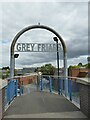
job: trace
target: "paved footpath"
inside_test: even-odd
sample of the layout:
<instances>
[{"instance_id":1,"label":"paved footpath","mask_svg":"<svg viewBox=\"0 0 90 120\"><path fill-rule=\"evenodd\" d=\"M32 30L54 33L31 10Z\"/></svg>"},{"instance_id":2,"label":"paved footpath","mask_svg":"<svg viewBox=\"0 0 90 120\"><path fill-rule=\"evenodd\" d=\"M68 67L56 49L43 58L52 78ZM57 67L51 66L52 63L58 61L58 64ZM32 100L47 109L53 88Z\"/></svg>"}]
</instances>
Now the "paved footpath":
<instances>
[{"instance_id":1,"label":"paved footpath","mask_svg":"<svg viewBox=\"0 0 90 120\"><path fill-rule=\"evenodd\" d=\"M86 116L74 105L65 98L62 96L58 95L51 93L53 94L46 92L32 92L29 94L20 96L16 98L10 106L5 113L5 117L3 118L86 118Z\"/></svg>"}]
</instances>

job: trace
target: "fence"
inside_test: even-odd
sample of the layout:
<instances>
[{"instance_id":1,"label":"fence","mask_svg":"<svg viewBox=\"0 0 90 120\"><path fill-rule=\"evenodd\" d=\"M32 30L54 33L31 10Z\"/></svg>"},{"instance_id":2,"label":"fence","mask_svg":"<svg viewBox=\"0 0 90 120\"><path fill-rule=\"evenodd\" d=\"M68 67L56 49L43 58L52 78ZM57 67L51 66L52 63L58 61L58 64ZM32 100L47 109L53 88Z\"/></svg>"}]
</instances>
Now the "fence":
<instances>
[{"instance_id":1,"label":"fence","mask_svg":"<svg viewBox=\"0 0 90 120\"><path fill-rule=\"evenodd\" d=\"M67 99L68 99L80 108L80 110L88 116L90 116L89 113L88 106L89 102L88 97L88 89L90 92L90 86L89 82L83 82L82 78L80 81L80 78L72 77L56 76L42 75L37 77L38 78L36 83L32 84L31 84L28 86L27 85L28 89L30 88L29 87L33 87L31 88L30 89L34 89L32 88L35 87L37 88L33 90L36 91L34 90L45 91L52 93L54 93L65 96ZM11 104L9 103L13 100L14 96L15 98L18 94L19 91L19 95L22 95L22 93L24 86L22 88L20 85L18 89L18 80L13 80L13 79L9 81L7 86L6 87L6 96L5 100L6 104ZM67 81L68 85L68 89L67 94L68 92L67 96L66 97L65 91L65 83L66 79L68 82ZM29 92L28 92L29 94L31 93Z\"/></svg>"},{"instance_id":2,"label":"fence","mask_svg":"<svg viewBox=\"0 0 90 120\"><path fill-rule=\"evenodd\" d=\"M59 76L54 76L42 75L40 78L40 86L39 86L41 91L44 91L45 89L44 85L46 84L43 81L43 79L46 79L48 81L47 86L48 86L47 89L48 90L52 93L53 92L55 92L56 93L64 96L72 102L78 107L79 107L82 112L87 116L90 117L90 110L89 108L90 104L89 100L90 96L89 91L90 93L90 78L83 78L71 77L67 76L69 77ZM66 88L65 89L66 85L65 87L66 84L65 83L67 79L68 89ZM66 90L67 89L67 95L66 92L65 94Z\"/></svg>"},{"instance_id":3,"label":"fence","mask_svg":"<svg viewBox=\"0 0 90 120\"><path fill-rule=\"evenodd\" d=\"M5 88L5 95L4 104L4 108L7 109L8 105L12 102L15 97L22 94L22 90L21 86L19 90L18 85L18 80L12 79L7 81L9 82L8 83L6 87Z\"/></svg>"},{"instance_id":4,"label":"fence","mask_svg":"<svg viewBox=\"0 0 90 120\"><path fill-rule=\"evenodd\" d=\"M75 78L76 79L77 78L68 77L66 78L62 76L57 77L59 76L55 76L41 75L43 76L39 76L39 79L37 83L38 83L38 90L45 91L52 93L52 92L57 94L65 96L65 97L71 101L80 108L80 84L76 82ZM68 82L68 92L66 93L68 93L66 97L65 92L65 80L69 81Z\"/></svg>"},{"instance_id":5,"label":"fence","mask_svg":"<svg viewBox=\"0 0 90 120\"><path fill-rule=\"evenodd\" d=\"M65 96L65 97L75 104L76 106L80 108L80 88L81 84L75 80L77 80L80 78L72 77L57 76L47 75L41 75L40 77L40 75L36 78L38 78L36 83L31 84L27 85L23 85L23 90L21 86L20 90L21 92L20 91L20 95L22 94L22 90L24 94L30 94L30 92L38 90L41 91L46 91L52 93L54 93ZM67 82L68 84L68 88L67 95L66 97L65 90L65 83L66 79L68 82Z\"/></svg>"}]
</instances>

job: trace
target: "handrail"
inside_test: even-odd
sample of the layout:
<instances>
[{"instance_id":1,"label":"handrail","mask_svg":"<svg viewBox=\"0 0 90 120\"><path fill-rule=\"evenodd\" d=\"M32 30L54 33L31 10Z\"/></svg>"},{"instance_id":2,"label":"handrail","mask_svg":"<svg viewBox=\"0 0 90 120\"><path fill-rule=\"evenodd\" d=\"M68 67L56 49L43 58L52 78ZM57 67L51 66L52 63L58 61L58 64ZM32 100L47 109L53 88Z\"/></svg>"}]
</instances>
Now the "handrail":
<instances>
[{"instance_id":1,"label":"handrail","mask_svg":"<svg viewBox=\"0 0 90 120\"><path fill-rule=\"evenodd\" d=\"M21 76L15 76L11 78L7 78L7 80L19 78L31 76L35 75L40 76L44 76L42 77L46 76L44 77L50 77L48 76L53 77L64 78L68 79L67 78L72 80L73 81L83 84L90 85L90 78L81 78L77 77L65 76L51 75L38 75L38 73L35 73L33 74Z\"/></svg>"},{"instance_id":2,"label":"handrail","mask_svg":"<svg viewBox=\"0 0 90 120\"><path fill-rule=\"evenodd\" d=\"M9 78L6 79L9 80L19 78L32 76L37 75L38 77L38 74L36 73L28 75L26 75L16 76Z\"/></svg>"},{"instance_id":3,"label":"handrail","mask_svg":"<svg viewBox=\"0 0 90 120\"><path fill-rule=\"evenodd\" d=\"M85 84L90 85L90 78L83 78L75 77L67 76L63 76L51 75L41 75L47 77L49 76L52 77L65 78L71 79L76 82L83 84Z\"/></svg>"}]
</instances>

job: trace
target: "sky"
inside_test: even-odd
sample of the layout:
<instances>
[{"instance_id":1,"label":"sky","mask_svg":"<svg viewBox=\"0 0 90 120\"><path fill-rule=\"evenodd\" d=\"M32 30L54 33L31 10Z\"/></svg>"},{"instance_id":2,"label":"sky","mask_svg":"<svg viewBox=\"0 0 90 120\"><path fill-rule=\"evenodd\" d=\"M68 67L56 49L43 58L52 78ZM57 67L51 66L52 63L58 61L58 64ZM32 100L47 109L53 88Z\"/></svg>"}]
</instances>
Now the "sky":
<instances>
[{"instance_id":1,"label":"sky","mask_svg":"<svg viewBox=\"0 0 90 120\"><path fill-rule=\"evenodd\" d=\"M85 1L79 2L60 2L57 0L46 2L45 1L41 2L37 2L27 2L6 2L0 3L0 22L0 28L3 28L0 32L0 54L0 67L9 66L10 64L10 46L15 35L22 29L28 26L32 25L36 25L39 23L42 25L48 26L52 28L58 32L63 39L66 45L67 49L67 62L68 66L71 65L75 65L81 62L84 64L88 63L87 62L88 50L88 2L84 0ZM15 60L16 68L30 67L34 67L43 65L49 63L54 64L52 65L57 66L56 59L56 53L31 53L27 52L29 53L19 53L19 57ZM38 29L35 29L28 31L21 36L18 40L17 43L45 43L54 43L53 38L55 35L50 32L46 30ZM60 61L60 67L63 67L63 60L62 53L63 52L59 53Z\"/></svg>"}]
</instances>

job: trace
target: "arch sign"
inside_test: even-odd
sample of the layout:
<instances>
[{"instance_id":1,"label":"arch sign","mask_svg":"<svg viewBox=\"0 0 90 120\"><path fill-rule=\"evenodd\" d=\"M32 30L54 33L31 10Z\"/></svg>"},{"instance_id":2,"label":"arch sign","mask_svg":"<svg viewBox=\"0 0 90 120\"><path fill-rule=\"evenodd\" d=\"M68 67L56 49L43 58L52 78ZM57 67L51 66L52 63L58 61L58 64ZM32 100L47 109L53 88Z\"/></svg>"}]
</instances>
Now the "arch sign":
<instances>
[{"instance_id":1,"label":"arch sign","mask_svg":"<svg viewBox=\"0 0 90 120\"><path fill-rule=\"evenodd\" d=\"M57 45L56 44L46 43L17 43L16 46L16 51L14 52L57 52ZM58 44L58 52L62 51L61 50L61 46L62 45Z\"/></svg>"},{"instance_id":2,"label":"arch sign","mask_svg":"<svg viewBox=\"0 0 90 120\"><path fill-rule=\"evenodd\" d=\"M15 63L14 55L16 42L17 42L19 37L24 33L27 31L34 29L44 29L49 31L53 33L58 39L62 45L63 49L63 56L64 70L64 75L66 78L67 74L67 51L65 43L61 36L53 29L47 26L42 25L38 24L40 25L34 25L23 28L22 30L17 33L12 42L10 52L10 78L13 78L14 76L14 61ZM48 49L49 52L54 50L55 53L56 49L55 45L45 44L30 44L32 43L24 44L26 43L20 44L21 43L17 44L17 51L21 52L21 51L23 52L27 51L31 52L29 51L41 52L39 51L43 52L41 51L47 52ZM69 80L65 79L65 92L67 95L68 87L68 81ZM37 49L35 49L35 46L37 46ZM46 49L47 46L47 51Z\"/></svg>"}]
</instances>

